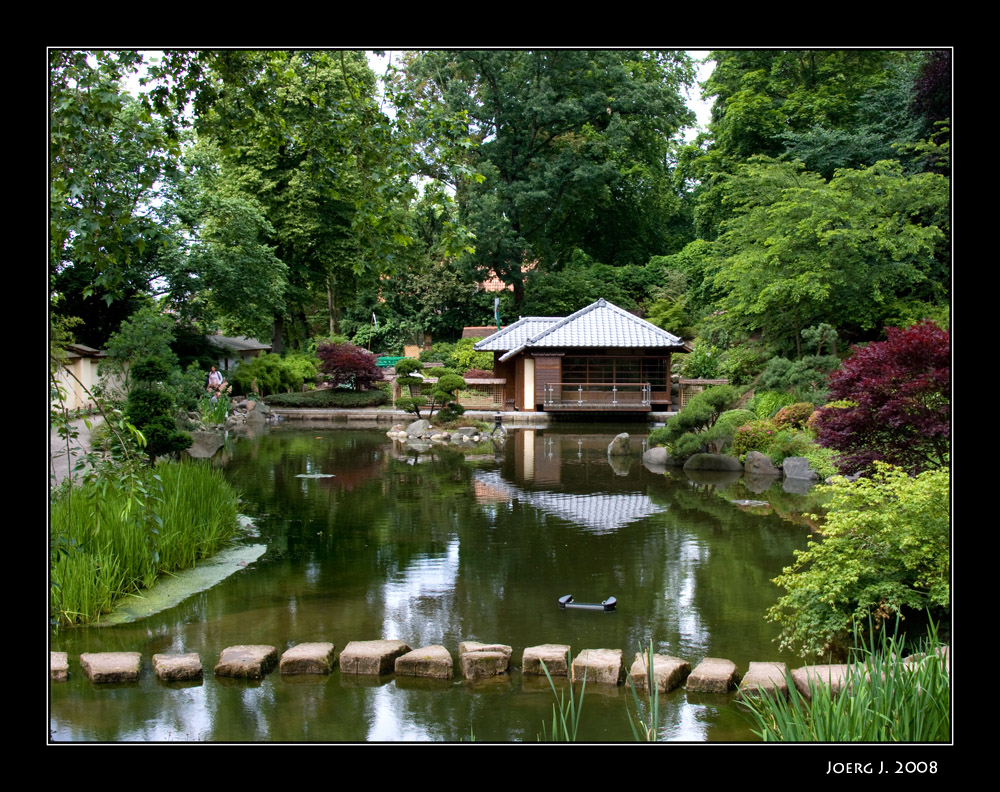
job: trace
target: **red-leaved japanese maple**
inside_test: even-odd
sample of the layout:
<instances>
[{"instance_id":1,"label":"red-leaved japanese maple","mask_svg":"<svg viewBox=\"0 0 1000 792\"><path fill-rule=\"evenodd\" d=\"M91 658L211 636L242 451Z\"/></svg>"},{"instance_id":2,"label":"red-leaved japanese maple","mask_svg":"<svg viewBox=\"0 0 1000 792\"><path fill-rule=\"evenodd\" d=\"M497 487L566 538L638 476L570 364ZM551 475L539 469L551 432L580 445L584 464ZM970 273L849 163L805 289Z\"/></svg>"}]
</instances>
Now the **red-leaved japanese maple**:
<instances>
[{"instance_id":1,"label":"red-leaved japanese maple","mask_svg":"<svg viewBox=\"0 0 1000 792\"><path fill-rule=\"evenodd\" d=\"M376 356L364 349L351 344L323 344L317 350L317 355L321 361L319 369L333 386L346 385L358 391L368 390L374 383L384 380L383 371L378 367Z\"/></svg>"},{"instance_id":2,"label":"red-leaved japanese maple","mask_svg":"<svg viewBox=\"0 0 1000 792\"><path fill-rule=\"evenodd\" d=\"M882 460L898 466L913 474L947 464L950 446L950 334L929 321L924 321L905 329L886 328L887 340L855 348L851 356L830 377L831 399L852 401L855 406L824 408L816 420L818 443L841 453L840 469L844 472L870 472L873 461Z\"/></svg>"}]
</instances>

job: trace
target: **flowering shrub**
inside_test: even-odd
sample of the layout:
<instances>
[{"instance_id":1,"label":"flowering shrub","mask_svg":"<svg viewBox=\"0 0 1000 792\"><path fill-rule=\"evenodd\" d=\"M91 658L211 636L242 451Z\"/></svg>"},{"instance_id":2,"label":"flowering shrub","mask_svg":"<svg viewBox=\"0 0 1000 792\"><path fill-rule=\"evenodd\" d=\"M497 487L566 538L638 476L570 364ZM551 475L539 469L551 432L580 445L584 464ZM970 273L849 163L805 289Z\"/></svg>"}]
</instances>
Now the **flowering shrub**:
<instances>
[{"instance_id":1,"label":"flowering shrub","mask_svg":"<svg viewBox=\"0 0 1000 792\"><path fill-rule=\"evenodd\" d=\"M778 433L777 429L770 420L759 420L747 423L737 429L734 435L730 451L733 455L741 457L750 451L758 451L765 452L774 441Z\"/></svg>"},{"instance_id":2,"label":"flowering shrub","mask_svg":"<svg viewBox=\"0 0 1000 792\"><path fill-rule=\"evenodd\" d=\"M774 425L780 429L791 428L803 428L815 410L815 405L809 402L799 402L782 407L774 416L771 420Z\"/></svg>"}]
</instances>

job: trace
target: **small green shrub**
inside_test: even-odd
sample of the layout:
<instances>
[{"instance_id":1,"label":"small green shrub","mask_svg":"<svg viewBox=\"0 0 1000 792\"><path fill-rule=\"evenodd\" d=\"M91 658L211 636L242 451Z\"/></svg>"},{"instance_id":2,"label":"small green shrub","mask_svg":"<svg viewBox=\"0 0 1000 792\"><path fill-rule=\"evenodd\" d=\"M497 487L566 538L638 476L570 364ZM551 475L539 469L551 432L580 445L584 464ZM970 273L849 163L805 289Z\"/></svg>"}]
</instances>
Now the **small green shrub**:
<instances>
[{"instance_id":1,"label":"small green shrub","mask_svg":"<svg viewBox=\"0 0 1000 792\"><path fill-rule=\"evenodd\" d=\"M779 391L765 391L757 392L747 407L753 411L758 419L762 420L769 419L782 407L793 403L796 401L795 397L791 394Z\"/></svg>"},{"instance_id":2,"label":"small green shrub","mask_svg":"<svg viewBox=\"0 0 1000 792\"><path fill-rule=\"evenodd\" d=\"M714 346L703 341L699 341L694 344L693 352L683 356L680 364L682 373L685 378L702 379L715 379L719 377L721 372L721 351Z\"/></svg>"},{"instance_id":3,"label":"small green shrub","mask_svg":"<svg viewBox=\"0 0 1000 792\"><path fill-rule=\"evenodd\" d=\"M671 455L680 459L705 449L720 450L729 441L735 428L725 423L717 427L718 418L737 400L739 392L731 386L713 386L695 395L679 413L668 421L662 432L654 432L656 441L661 441L670 449ZM685 439L688 435L697 436L695 440Z\"/></svg>"},{"instance_id":4,"label":"small green shrub","mask_svg":"<svg viewBox=\"0 0 1000 792\"><path fill-rule=\"evenodd\" d=\"M805 550L795 551L795 562L772 581L786 591L768 611L767 619L781 625L780 647L796 650L802 655L819 656L850 638L852 630L873 621L876 627L896 613L931 611L933 618L947 619L950 614L950 554L951 532L950 507L950 470L945 467L910 476L902 469L876 461L874 476L852 482L836 477L833 484L817 487L818 493L829 498L821 539L812 538Z\"/></svg>"},{"instance_id":5,"label":"small green shrub","mask_svg":"<svg viewBox=\"0 0 1000 792\"><path fill-rule=\"evenodd\" d=\"M824 480L839 473L837 462L839 455L836 451L822 447L813 443L799 455L808 459L811 468L819 473L820 478Z\"/></svg>"},{"instance_id":6,"label":"small green shrub","mask_svg":"<svg viewBox=\"0 0 1000 792\"><path fill-rule=\"evenodd\" d=\"M730 451L734 455L740 457L751 451L756 451L765 453L774 441L778 431L769 419L748 422L735 431Z\"/></svg>"},{"instance_id":7,"label":"small green shrub","mask_svg":"<svg viewBox=\"0 0 1000 792\"><path fill-rule=\"evenodd\" d=\"M783 407L772 417L772 422L780 429L791 428L800 429L804 428L807 422L815 410L815 406L810 402L797 402Z\"/></svg>"},{"instance_id":8,"label":"small green shrub","mask_svg":"<svg viewBox=\"0 0 1000 792\"><path fill-rule=\"evenodd\" d=\"M780 465L787 457L805 456L815 446L809 436L802 432L787 429L778 431L774 439L766 451L767 455L775 466Z\"/></svg>"}]
</instances>

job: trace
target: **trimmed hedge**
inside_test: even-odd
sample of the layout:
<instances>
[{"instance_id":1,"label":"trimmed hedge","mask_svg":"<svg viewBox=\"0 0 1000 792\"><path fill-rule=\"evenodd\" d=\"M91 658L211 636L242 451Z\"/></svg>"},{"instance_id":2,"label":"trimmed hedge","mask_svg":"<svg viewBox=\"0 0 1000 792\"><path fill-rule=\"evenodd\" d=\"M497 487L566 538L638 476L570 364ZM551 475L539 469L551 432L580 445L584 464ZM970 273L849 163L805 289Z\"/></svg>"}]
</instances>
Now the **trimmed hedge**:
<instances>
[{"instance_id":1,"label":"trimmed hedge","mask_svg":"<svg viewBox=\"0 0 1000 792\"><path fill-rule=\"evenodd\" d=\"M353 391L342 389L330 389L328 390L319 390L303 393L296 393L274 394L263 399L269 406L284 407L321 408L352 408L375 407L389 403L389 396L384 390L378 389L366 391Z\"/></svg>"}]
</instances>

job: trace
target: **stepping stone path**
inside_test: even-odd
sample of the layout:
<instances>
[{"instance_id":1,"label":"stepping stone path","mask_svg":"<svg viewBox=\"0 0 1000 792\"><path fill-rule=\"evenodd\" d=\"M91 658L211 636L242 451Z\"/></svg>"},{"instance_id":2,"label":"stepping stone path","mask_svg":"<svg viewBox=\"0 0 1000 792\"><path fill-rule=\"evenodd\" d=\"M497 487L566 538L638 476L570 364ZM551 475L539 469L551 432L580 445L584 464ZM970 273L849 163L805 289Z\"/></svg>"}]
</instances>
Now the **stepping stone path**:
<instances>
[{"instance_id":1,"label":"stepping stone path","mask_svg":"<svg viewBox=\"0 0 1000 792\"><path fill-rule=\"evenodd\" d=\"M673 689L681 684L691 673L690 663L679 658L662 654L653 654L653 673L657 690L662 693ZM646 662L648 656L644 653L636 653L635 658L630 670L630 676L633 686L638 690L649 690Z\"/></svg>"},{"instance_id":2,"label":"stepping stone path","mask_svg":"<svg viewBox=\"0 0 1000 792\"><path fill-rule=\"evenodd\" d=\"M67 681L68 677L68 654L64 652L51 651L50 654L50 681L57 682Z\"/></svg>"},{"instance_id":3,"label":"stepping stone path","mask_svg":"<svg viewBox=\"0 0 1000 792\"><path fill-rule=\"evenodd\" d=\"M820 665L806 666L795 669L790 673L795 687L798 691L807 701L811 700L810 681L815 687L823 685L829 688L834 696L842 692L846 685L849 665L845 664L835 664L831 665Z\"/></svg>"},{"instance_id":4,"label":"stepping stone path","mask_svg":"<svg viewBox=\"0 0 1000 792\"><path fill-rule=\"evenodd\" d=\"M623 650L613 649L584 649L572 660L572 678L574 682L581 681L585 678L588 683L604 684L618 686L624 679Z\"/></svg>"},{"instance_id":5,"label":"stepping stone path","mask_svg":"<svg viewBox=\"0 0 1000 792\"><path fill-rule=\"evenodd\" d=\"M137 652L109 652L105 653L84 653L80 655L80 661L81 667L88 679L95 683L130 682L138 680L141 667L141 655Z\"/></svg>"},{"instance_id":6,"label":"stepping stone path","mask_svg":"<svg viewBox=\"0 0 1000 792\"><path fill-rule=\"evenodd\" d=\"M571 647L567 645L555 644L544 644L524 649L522 657L522 674L526 676L546 676L542 666L543 661L550 676L568 676L569 670L567 657Z\"/></svg>"},{"instance_id":7,"label":"stepping stone path","mask_svg":"<svg viewBox=\"0 0 1000 792\"><path fill-rule=\"evenodd\" d=\"M353 641L348 643L340 657L341 674L378 675L393 673L396 658L412 650L405 642L398 640L376 640L372 641Z\"/></svg>"},{"instance_id":8,"label":"stepping stone path","mask_svg":"<svg viewBox=\"0 0 1000 792\"><path fill-rule=\"evenodd\" d=\"M215 666L214 673L218 676L252 679L260 679L275 667L278 660L276 647L268 645L239 645L225 648L220 657L219 663Z\"/></svg>"},{"instance_id":9,"label":"stepping stone path","mask_svg":"<svg viewBox=\"0 0 1000 792\"><path fill-rule=\"evenodd\" d=\"M451 679L453 675L453 661L452 657L446 648L440 645L430 645L406 653L396 658L394 668L395 674L399 675L443 679Z\"/></svg>"},{"instance_id":10,"label":"stepping stone path","mask_svg":"<svg viewBox=\"0 0 1000 792\"><path fill-rule=\"evenodd\" d=\"M686 689L690 691L713 693L725 693L738 682L739 676L735 664L731 660L716 658L704 658L696 667L687 678Z\"/></svg>"},{"instance_id":11,"label":"stepping stone path","mask_svg":"<svg viewBox=\"0 0 1000 792\"><path fill-rule=\"evenodd\" d=\"M751 662L747 673L744 677L740 686L740 693L744 696L759 696L762 690L765 694L788 696L788 687L786 677L786 667L784 663L776 662Z\"/></svg>"},{"instance_id":12,"label":"stepping stone path","mask_svg":"<svg viewBox=\"0 0 1000 792\"><path fill-rule=\"evenodd\" d=\"M279 665L279 672L283 675L327 675L331 673L335 664L335 647L333 643L325 642L310 642L296 645L282 654Z\"/></svg>"},{"instance_id":13,"label":"stepping stone path","mask_svg":"<svg viewBox=\"0 0 1000 792\"><path fill-rule=\"evenodd\" d=\"M203 676L203 668L200 660L200 656L196 653L188 653L184 654L155 654L152 658L153 669L159 679L165 682L201 680Z\"/></svg>"},{"instance_id":14,"label":"stepping stone path","mask_svg":"<svg viewBox=\"0 0 1000 792\"><path fill-rule=\"evenodd\" d=\"M488 644L472 641L460 643L459 650L459 661L463 676L470 680L475 680L507 674L510 667L510 659L512 655L512 646L497 644Z\"/></svg>"},{"instance_id":15,"label":"stepping stone path","mask_svg":"<svg viewBox=\"0 0 1000 792\"><path fill-rule=\"evenodd\" d=\"M746 697L764 694L788 696L789 692L784 662L751 662L742 683L734 662L718 658L704 658L692 672L689 662L669 655L655 654L652 663L657 691L666 693L684 683L689 692L726 693L739 683L739 696ZM454 676L454 660L445 646L433 645L413 650L402 640L350 641L340 657L341 675L368 676L398 675L449 680ZM623 651L612 649L584 649L569 663L571 646L562 644L544 644L525 648L522 657L522 676L544 678L543 662L551 677L570 676L575 683L585 679L594 684L617 686L624 681ZM268 645L238 645L224 649L214 670L217 676L260 679L279 664L276 648ZM509 674L513 647L467 640L459 645L459 661L463 677L472 681ZM79 666L92 683L134 682L140 678L141 656L138 652L81 653ZM290 648L280 657L280 673L284 675L330 675L337 661L333 642L306 642ZM849 669L848 664L804 666L790 673L794 686L807 700L811 695L808 685L829 687L835 695L845 691ZM164 682L202 680L204 671L198 653L165 653L152 656L152 665L158 679ZM50 681L66 682L69 672L67 652L50 651ZM638 690L648 689L648 676L643 653L636 653L630 672L632 682ZM904 663L915 665L928 660L923 655L904 658ZM939 650L949 662L949 647Z\"/></svg>"}]
</instances>

